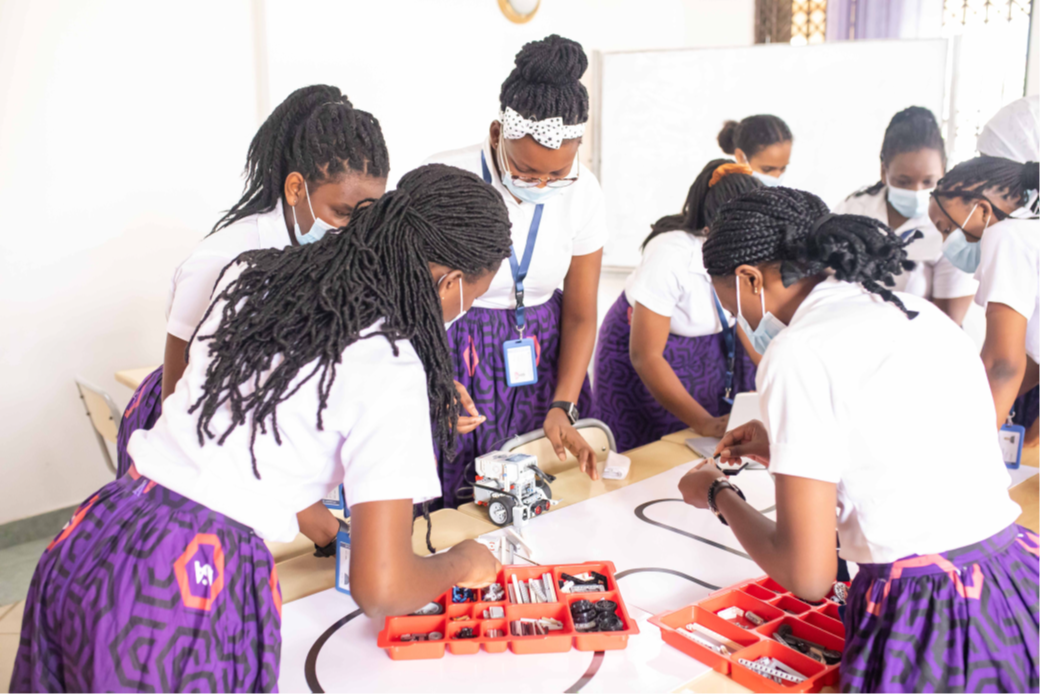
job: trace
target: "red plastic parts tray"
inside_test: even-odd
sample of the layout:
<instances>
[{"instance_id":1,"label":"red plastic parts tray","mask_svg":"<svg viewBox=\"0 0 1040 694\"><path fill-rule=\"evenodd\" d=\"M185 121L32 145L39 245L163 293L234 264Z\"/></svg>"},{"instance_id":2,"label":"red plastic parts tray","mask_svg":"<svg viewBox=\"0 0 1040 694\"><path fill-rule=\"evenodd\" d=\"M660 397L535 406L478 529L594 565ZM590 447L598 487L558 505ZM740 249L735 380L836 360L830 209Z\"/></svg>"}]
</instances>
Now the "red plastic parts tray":
<instances>
[{"instance_id":1,"label":"red plastic parts tray","mask_svg":"<svg viewBox=\"0 0 1040 694\"><path fill-rule=\"evenodd\" d=\"M475 654L483 647L488 653L502 653L508 648L515 654L527 654L565 652L573 648L582 651L618 650L626 648L629 635L639 634L638 626L629 615L614 578L615 568L611 562L594 562L581 564L546 566L505 566L496 581L505 588L514 574L519 581L538 577L551 572L555 581L557 601L549 603L513 604L506 599L498 602L475 602L452 604L450 591L437 599L445 608L444 613L433 616L409 616L387 617L383 630L378 634L377 645L386 650L390 658L396 660L433 659L443 657L446 649L455 655ZM617 616L621 618L624 629L612 632L576 632L570 612L570 604L581 599L593 601L608 599L617 603ZM560 574L565 573L573 575L592 571L607 576L607 590L602 592L566 594L559 591ZM512 636L508 624L515 619L549 617L563 622L563 629L545 635ZM402 634L439 632L444 637L436 641L400 641ZM504 607L505 619L483 619L482 614L491 606ZM452 639L464 627L472 628L477 637L465 639ZM494 628L500 630L506 635L493 638L485 635ZM468 619L452 622L452 617L464 617Z\"/></svg>"},{"instance_id":2,"label":"red plastic parts tray","mask_svg":"<svg viewBox=\"0 0 1040 694\"><path fill-rule=\"evenodd\" d=\"M844 626L838 618L837 604L828 599L815 606L799 599L767 576L724 589L693 605L654 616L649 621L659 627L664 641L753 691L760 692L818 692L823 688L836 686L839 680L838 665L827 666L775 641L771 635L783 624L791 625L794 635L839 652L844 650ZM755 660L763 656L774 658L793 668L807 677L804 682L778 684L739 664L738 659ZM729 656L716 653L681 635L677 630L691 623L699 624L738 644L741 648ZM760 627L740 619L744 628L715 614L731 605L752 612L767 621Z\"/></svg>"}]
</instances>

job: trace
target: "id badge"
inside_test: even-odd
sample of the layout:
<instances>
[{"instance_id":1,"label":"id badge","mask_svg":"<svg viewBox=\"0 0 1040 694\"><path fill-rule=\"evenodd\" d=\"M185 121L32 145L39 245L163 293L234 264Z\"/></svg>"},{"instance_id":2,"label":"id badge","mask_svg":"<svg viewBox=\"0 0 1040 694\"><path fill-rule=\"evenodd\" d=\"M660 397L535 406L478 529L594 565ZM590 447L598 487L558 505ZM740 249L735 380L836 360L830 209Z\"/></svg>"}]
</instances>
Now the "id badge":
<instances>
[{"instance_id":1,"label":"id badge","mask_svg":"<svg viewBox=\"0 0 1040 694\"><path fill-rule=\"evenodd\" d=\"M351 545L349 532L342 529L337 533L336 568L336 582L335 586L337 591L350 595L349 581Z\"/></svg>"},{"instance_id":2,"label":"id badge","mask_svg":"<svg viewBox=\"0 0 1040 694\"><path fill-rule=\"evenodd\" d=\"M535 345L533 338L524 338L518 340L508 341L503 344L507 386L514 387L536 384L538 380Z\"/></svg>"},{"instance_id":3,"label":"id badge","mask_svg":"<svg viewBox=\"0 0 1040 694\"><path fill-rule=\"evenodd\" d=\"M322 499L324 505L331 510L344 510L346 509L344 488L342 484L335 488L335 489Z\"/></svg>"},{"instance_id":4,"label":"id badge","mask_svg":"<svg viewBox=\"0 0 1040 694\"><path fill-rule=\"evenodd\" d=\"M1025 428L1020 425L1006 424L999 430L999 440L1003 458L1008 469L1017 469L1020 467L1023 442L1025 435Z\"/></svg>"}]
</instances>

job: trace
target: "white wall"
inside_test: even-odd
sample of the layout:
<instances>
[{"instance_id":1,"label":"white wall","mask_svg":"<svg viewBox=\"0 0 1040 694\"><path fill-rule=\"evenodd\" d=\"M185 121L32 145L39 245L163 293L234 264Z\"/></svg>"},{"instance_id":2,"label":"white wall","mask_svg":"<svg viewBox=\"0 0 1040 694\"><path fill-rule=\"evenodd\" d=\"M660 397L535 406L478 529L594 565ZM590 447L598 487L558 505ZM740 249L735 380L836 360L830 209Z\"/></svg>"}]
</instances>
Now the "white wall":
<instances>
[{"instance_id":1,"label":"white wall","mask_svg":"<svg viewBox=\"0 0 1040 694\"><path fill-rule=\"evenodd\" d=\"M545 0L537 17L526 25L512 25L501 16L494 0L322 0L303 4L286 0L187 0L165 4L120 0L1 0L0 9L0 208L4 211L0 248L0 423L0 523L78 503L108 478L72 381L78 374L108 390L122 407L131 393L112 379L114 371L160 363L165 336L163 315L170 273L239 194L245 153L260 116L294 89L317 81L335 84L382 121L390 148L393 180L438 150L466 145L481 138L497 108L498 89L522 43L556 32L583 42L587 51L751 44L754 0Z\"/></svg>"}]
</instances>

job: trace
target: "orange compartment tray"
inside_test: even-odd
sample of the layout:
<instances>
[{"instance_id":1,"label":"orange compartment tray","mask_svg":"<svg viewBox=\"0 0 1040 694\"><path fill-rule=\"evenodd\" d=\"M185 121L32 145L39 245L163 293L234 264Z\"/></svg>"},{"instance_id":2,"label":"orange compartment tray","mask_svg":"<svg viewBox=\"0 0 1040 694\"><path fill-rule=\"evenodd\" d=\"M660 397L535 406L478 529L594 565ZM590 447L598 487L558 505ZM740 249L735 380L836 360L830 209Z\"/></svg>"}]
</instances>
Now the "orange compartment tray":
<instances>
[{"instance_id":1,"label":"orange compartment tray","mask_svg":"<svg viewBox=\"0 0 1040 694\"><path fill-rule=\"evenodd\" d=\"M801 600L765 575L725 588L694 604L654 616L649 621L660 629L664 641L753 691L760 692L818 692L839 683L839 666L823 664L776 641L771 635L783 624L789 625L796 636L840 652L844 649L844 627L838 617L837 604L828 599L814 605ZM803 682L779 684L740 664L739 659L754 661L763 656L779 660L807 677ZM701 625L735 643L739 648L729 655L719 654L683 636L678 630L692 623ZM757 625L742 619L730 621L718 616L718 612L732 606L752 612L766 621L763 625Z\"/></svg>"},{"instance_id":2,"label":"orange compartment tray","mask_svg":"<svg viewBox=\"0 0 1040 694\"><path fill-rule=\"evenodd\" d=\"M452 603L451 591L436 599L445 608L440 615L387 617L383 629L378 635L377 644L394 660L434 659L443 657L446 649L454 655L476 654L482 647L487 653L501 653L508 649L517 654L529 654L565 652L573 648L582 651L620 650L626 648L629 636L639 633L638 626L629 615L614 578L615 568L610 561L547 566L505 566L496 581L506 590L506 600L495 602ZM575 630L570 610L571 603L583 599L594 601L608 599L618 604L616 615L621 619L624 629L612 632L579 632ZM519 581L540 577L547 573L553 576L557 600L553 602L516 604L509 602L507 588L514 574ZM594 571L607 577L607 590L600 592L565 594L559 590L560 575L564 573L572 575ZM563 628L545 635L515 636L510 633L509 623L517 619L551 617L563 623ZM401 635L438 632L443 637L436 641L401 641ZM503 607L506 615L503 619L483 619L483 612L492 606ZM451 638L468 626L477 636L465 639ZM505 634L500 637L488 637L487 632L498 629Z\"/></svg>"}]
</instances>

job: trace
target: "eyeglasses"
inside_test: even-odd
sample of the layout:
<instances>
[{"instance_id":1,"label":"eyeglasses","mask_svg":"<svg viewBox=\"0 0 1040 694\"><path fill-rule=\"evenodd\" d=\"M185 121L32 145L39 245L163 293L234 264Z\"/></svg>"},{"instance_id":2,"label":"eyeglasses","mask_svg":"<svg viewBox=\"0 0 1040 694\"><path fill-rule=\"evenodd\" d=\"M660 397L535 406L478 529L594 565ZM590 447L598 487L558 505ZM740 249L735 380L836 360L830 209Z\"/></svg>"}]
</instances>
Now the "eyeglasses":
<instances>
[{"instance_id":1,"label":"eyeglasses","mask_svg":"<svg viewBox=\"0 0 1040 694\"><path fill-rule=\"evenodd\" d=\"M510 177L513 183L517 188L528 189L543 186L556 189L568 187L578 181L579 176L564 178L542 178L517 175L513 174L504 150L504 138L500 138L498 149L499 166L501 170ZM574 160L577 162L577 152ZM580 166L578 170L580 176Z\"/></svg>"}]
</instances>

